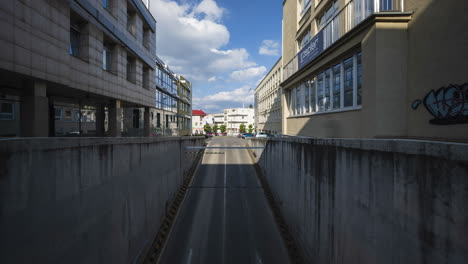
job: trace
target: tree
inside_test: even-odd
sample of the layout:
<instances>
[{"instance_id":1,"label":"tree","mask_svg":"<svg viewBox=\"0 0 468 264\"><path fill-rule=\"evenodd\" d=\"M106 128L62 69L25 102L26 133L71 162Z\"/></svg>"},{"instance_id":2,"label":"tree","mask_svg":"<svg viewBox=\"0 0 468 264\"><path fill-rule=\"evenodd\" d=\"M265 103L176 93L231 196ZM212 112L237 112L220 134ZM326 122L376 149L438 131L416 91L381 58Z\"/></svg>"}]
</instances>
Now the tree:
<instances>
[{"instance_id":1,"label":"tree","mask_svg":"<svg viewBox=\"0 0 468 264\"><path fill-rule=\"evenodd\" d=\"M246 131L246 126L243 124L241 124L239 128L240 133L245 133Z\"/></svg>"},{"instance_id":2,"label":"tree","mask_svg":"<svg viewBox=\"0 0 468 264\"><path fill-rule=\"evenodd\" d=\"M212 128L212 129L214 133L217 133L218 129L218 125L216 124L214 124Z\"/></svg>"},{"instance_id":3,"label":"tree","mask_svg":"<svg viewBox=\"0 0 468 264\"><path fill-rule=\"evenodd\" d=\"M251 105L250 103L249 108L252 109L253 107L252 103Z\"/></svg>"},{"instance_id":4,"label":"tree","mask_svg":"<svg viewBox=\"0 0 468 264\"><path fill-rule=\"evenodd\" d=\"M248 129L248 133L252 134L253 130L253 125L251 124L249 124Z\"/></svg>"},{"instance_id":5,"label":"tree","mask_svg":"<svg viewBox=\"0 0 468 264\"><path fill-rule=\"evenodd\" d=\"M207 123L204 127L205 134L206 132L207 134L212 132L212 129L210 125L208 124Z\"/></svg>"},{"instance_id":6,"label":"tree","mask_svg":"<svg viewBox=\"0 0 468 264\"><path fill-rule=\"evenodd\" d=\"M225 126L224 124L220 126L220 129L221 133L226 133L226 124Z\"/></svg>"}]
</instances>

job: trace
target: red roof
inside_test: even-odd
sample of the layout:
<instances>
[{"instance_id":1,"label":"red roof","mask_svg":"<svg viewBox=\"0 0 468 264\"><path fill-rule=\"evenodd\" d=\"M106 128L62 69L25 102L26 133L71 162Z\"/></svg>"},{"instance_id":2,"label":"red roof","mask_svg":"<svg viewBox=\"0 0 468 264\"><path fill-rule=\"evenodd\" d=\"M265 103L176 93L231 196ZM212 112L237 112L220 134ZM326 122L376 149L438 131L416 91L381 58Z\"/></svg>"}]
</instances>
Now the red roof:
<instances>
[{"instance_id":1,"label":"red roof","mask_svg":"<svg viewBox=\"0 0 468 264\"><path fill-rule=\"evenodd\" d=\"M202 110L192 110L192 116L206 116L207 114Z\"/></svg>"}]
</instances>

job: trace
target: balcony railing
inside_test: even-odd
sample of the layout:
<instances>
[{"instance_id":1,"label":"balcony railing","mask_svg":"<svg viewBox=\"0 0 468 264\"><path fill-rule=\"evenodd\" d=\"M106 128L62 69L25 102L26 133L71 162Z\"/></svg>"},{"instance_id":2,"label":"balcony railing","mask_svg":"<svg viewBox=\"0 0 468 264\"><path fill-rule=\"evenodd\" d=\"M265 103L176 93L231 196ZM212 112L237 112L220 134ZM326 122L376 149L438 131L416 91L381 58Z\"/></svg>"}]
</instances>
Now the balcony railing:
<instances>
[{"instance_id":1,"label":"balcony railing","mask_svg":"<svg viewBox=\"0 0 468 264\"><path fill-rule=\"evenodd\" d=\"M313 58L309 61L305 63L299 63L299 55L305 51L307 51L306 57L312 54L314 58L328 48L344 35L374 13L383 12L399 12L403 11L404 0L350 0L332 19L323 26L319 31L283 69L283 80L286 80L299 70L299 69L313 61ZM311 44L315 46L311 47L310 48Z\"/></svg>"}]
</instances>

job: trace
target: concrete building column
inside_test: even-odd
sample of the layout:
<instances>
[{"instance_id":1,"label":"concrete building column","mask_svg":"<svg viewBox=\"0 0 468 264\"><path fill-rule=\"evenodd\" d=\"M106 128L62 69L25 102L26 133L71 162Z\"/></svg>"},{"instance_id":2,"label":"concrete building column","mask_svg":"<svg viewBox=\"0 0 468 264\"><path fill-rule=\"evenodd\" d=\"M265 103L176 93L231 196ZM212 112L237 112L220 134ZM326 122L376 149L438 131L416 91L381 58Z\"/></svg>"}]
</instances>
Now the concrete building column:
<instances>
[{"instance_id":1,"label":"concrete building column","mask_svg":"<svg viewBox=\"0 0 468 264\"><path fill-rule=\"evenodd\" d=\"M99 104L97 107L96 112L96 135L99 137L103 137L105 134L105 107L103 104Z\"/></svg>"},{"instance_id":2,"label":"concrete building column","mask_svg":"<svg viewBox=\"0 0 468 264\"><path fill-rule=\"evenodd\" d=\"M49 137L49 101L47 97L47 86L46 82L38 81L27 81L25 92L21 99L20 113L21 119L21 137Z\"/></svg>"},{"instance_id":3,"label":"concrete building column","mask_svg":"<svg viewBox=\"0 0 468 264\"><path fill-rule=\"evenodd\" d=\"M113 100L110 105L109 108L109 113L108 117L109 121L109 127L108 129L110 138L111 137L120 137L121 135L122 120L121 115L121 104L120 100Z\"/></svg>"},{"instance_id":4,"label":"concrete building column","mask_svg":"<svg viewBox=\"0 0 468 264\"><path fill-rule=\"evenodd\" d=\"M149 107L145 107L144 110L144 122L143 126L144 132L144 137L149 137L150 135L151 122L150 121L150 109Z\"/></svg>"}]
</instances>

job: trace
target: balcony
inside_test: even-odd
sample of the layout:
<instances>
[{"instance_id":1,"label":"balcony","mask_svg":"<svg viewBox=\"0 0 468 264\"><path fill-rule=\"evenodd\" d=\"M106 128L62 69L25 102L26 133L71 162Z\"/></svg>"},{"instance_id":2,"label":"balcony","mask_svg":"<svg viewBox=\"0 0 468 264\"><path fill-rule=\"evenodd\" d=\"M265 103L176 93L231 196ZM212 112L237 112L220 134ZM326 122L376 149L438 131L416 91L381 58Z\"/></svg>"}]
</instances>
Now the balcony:
<instances>
[{"instance_id":1,"label":"balcony","mask_svg":"<svg viewBox=\"0 0 468 264\"><path fill-rule=\"evenodd\" d=\"M318 56L331 46L342 37L362 22L367 18L376 13L395 12L402 12L404 7L404 0L350 0L341 10L326 23L323 27L296 55L292 60L287 63L283 70L283 80L285 81L297 72L313 61Z\"/></svg>"}]
</instances>

